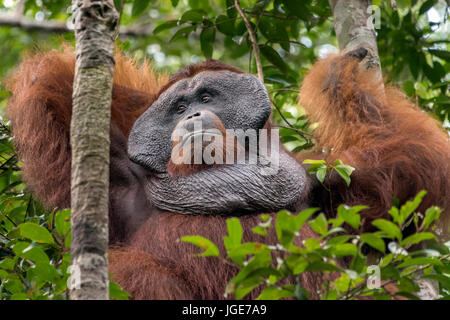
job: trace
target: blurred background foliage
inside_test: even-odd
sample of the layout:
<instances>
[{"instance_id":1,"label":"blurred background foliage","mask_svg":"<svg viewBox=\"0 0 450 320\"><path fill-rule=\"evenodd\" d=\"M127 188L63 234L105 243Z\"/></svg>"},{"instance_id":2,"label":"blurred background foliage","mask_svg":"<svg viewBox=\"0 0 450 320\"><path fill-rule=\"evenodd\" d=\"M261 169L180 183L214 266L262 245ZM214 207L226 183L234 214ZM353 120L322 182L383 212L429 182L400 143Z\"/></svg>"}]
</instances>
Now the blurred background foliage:
<instances>
[{"instance_id":1,"label":"blurred background foliage","mask_svg":"<svg viewBox=\"0 0 450 320\"><path fill-rule=\"evenodd\" d=\"M256 68L247 31L231 0L113 0L121 16L121 32L117 41L117 47L138 60L149 59L156 70L173 72L186 65L210 57L221 60L256 74ZM338 51L331 10L327 0L240 0L241 4L255 31L260 49L265 82L274 104L274 122L281 126L280 134L288 149L298 152L314 145L307 134L318 124L309 124L302 108L296 106L297 93L303 77L314 62L330 53ZM68 258L66 238L70 240L67 213L47 212L33 199L20 179L20 167L12 143L8 120L2 118L0 128L0 280L0 298L34 299L65 298ZM387 80L397 85L426 112L443 123L450 132L449 63L450 0L406 0L388 1L374 0L378 46L383 73ZM3 115L10 94L5 88L5 79L12 74L24 55L40 50L59 49L63 42L75 43L72 31L70 0L0 0L0 115ZM114 295L118 298L126 297L113 285Z\"/></svg>"}]
</instances>

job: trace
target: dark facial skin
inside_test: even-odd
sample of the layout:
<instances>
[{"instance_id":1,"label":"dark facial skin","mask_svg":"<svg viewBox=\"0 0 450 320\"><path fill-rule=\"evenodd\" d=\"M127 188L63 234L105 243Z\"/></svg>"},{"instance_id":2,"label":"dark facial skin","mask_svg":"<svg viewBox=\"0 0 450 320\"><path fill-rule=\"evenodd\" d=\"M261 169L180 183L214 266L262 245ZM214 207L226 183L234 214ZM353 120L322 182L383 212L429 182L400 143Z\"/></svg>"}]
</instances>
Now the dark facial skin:
<instances>
[{"instance_id":1,"label":"dark facial skin","mask_svg":"<svg viewBox=\"0 0 450 320\"><path fill-rule=\"evenodd\" d=\"M172 137L175 128L182 128L190 133L194 131L193 121L201 121L203 129L215 128L236 129L262 129L268 120L271 110L270 101L264 87L257 78L249 74L239 74L229 71L203 71L191 78L180 80L166 90L136 122L129 136L128 151L130 159L148 170L148 178L145 184L146 193L156 207L162 210L185 214L243 214L257 212L269 212L284 209L298 210L302 205L307 183L307 178L303 168L280 147L278 156L279 164L275 173L271 174L263 173L266 166L259 162L255 164L228 164L218 167L213 167L181 177L170 176L167 172L167 165L170 159L173 144Z\"/></svg>"},{"instance_id":2,"label":"dark facial skin","mask_svg":"<svg viewBox=\"0 0 450 320\"><path fill-rule=\"evenodd\" d=\"M262 84L253 76L249 74L239 74L229 71L206 71L198 74L192 78L184 79L177 82L161 95L153 104L135 123L129 137L128 151L131 160L142 165L155 172L165 172L171 153L171 135L178 123L201 111L210 111L219 117L226 129L253 129L257 130L263 128L271 113L270 101Z\"/></svg>"}]
</instances>

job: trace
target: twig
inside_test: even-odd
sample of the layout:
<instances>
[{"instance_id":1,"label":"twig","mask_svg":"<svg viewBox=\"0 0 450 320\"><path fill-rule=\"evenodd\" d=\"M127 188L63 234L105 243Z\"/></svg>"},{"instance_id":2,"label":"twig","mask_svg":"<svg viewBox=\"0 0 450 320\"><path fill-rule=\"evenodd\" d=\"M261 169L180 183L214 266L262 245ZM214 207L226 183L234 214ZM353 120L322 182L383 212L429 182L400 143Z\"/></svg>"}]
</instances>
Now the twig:
<instances>
[{"instance_id":1,"label":"twig","mask_svg":"<svg viewBox=\"0 0 450 320\"><path fill-rule=\"evenodd\" d=\"M274 43L285 42L295 44L303 47L306 48L306 45L298 41L289 40L277 39L269 39L271 40L267 40L266 44L270 43Z\"/></svg>"},{"instance_id":2,"label":"twig","mask_svg":"<svg viewBox=\"0 0 450 320\"><path fill-rule=\"evenodd\" d=\"M5 214L4 217L8 220L16 227L17 227L17 224L7 215L9 214Z\"/></svg>"},{"instance_id":3,"label":"twig","mask_svg":"<svg viewBox=\"0 0 450 320\"><path fill-rule=\"evenodd\" d=\"M275 127L287 129L295 131L299 134L303 136L304 135L312 136L313 135L309 133L301 130L294 127L290 127L279 125L281 126L277 126Z\"/></svg>"},{"instance_id":4,"label":"twig","mask_svg":"<svg viewBox=\"0 0 450 320\"><path fill-rule=\"evenodd\" d=\"M118 36L120 31L120 24L123 12L123 8L125 3L125 0L122 0L121 3L120 11L119 12L119 16L117 24L116 30L113 37L114 41Z\"/></svg>"},{"instance_id":5,"label":"twig","mask_svg":"<svg viewBox=\"0 0 450 320\"><path fill-rule=\"evenodd\" d=\"M12 240L5 234L1 232L0 231L0 236L1 236L6 239L10 241ZM10 250L10 249L6 247L2 247L2 250Z\"/></svg>"},{"instance_id":6,"label":"twig","mask_svg":"<svg viewBox=\"0 0 450 320\"><path fill-rule=\"evenodd\" d=\"M313 145L311 140L308 136L307 138L306 135L311 136L313 135L298 129L291 125L287 119L285 118L280 109L270 97L270 100L272 104L276 109L280 115L280 116L282 119L288 126L278 126L279 128L283 128L295 131L296 132L304 139L307 141L307 146L309 147Z\"/></svg>"},{"instance_id":7,"label":"twig","mask_svg":"<svg viewBox=\"0 0 450 320\"><path fill-rule=\"evenodd\" d=\"M279 91L283 91L294 92L298 94L299 90L299 89L282 88L281 88L277 88L279 89L274 89L270 90L270 94L271 93Z\"/></svg>"},{"instance_id":8,"label":"twig","mask_svg":"<svg viewBox=\"0 0 450 320\"><path fill-rule=\"evenodd\" d=\"M1 163L0 168L0 170L4 170L6 165L12 160L16 158L16 154L13 154L10 158L3 163Z\"/></svg>"},{"instance_id":9,"label":"twig","mask_svg":"<svg viewBox=\"0 0 450 320\"><path fill-rule=\"evenodd\" d=\"M235 7L243 20L246 26L253 49L254 54L256 62L258 77L263 84L264 82L264 78L262 70L259 47L256 40L255 34L251 26L249 21L240 5L239 0L235 0Z\"/></svg>"}]
</instances>

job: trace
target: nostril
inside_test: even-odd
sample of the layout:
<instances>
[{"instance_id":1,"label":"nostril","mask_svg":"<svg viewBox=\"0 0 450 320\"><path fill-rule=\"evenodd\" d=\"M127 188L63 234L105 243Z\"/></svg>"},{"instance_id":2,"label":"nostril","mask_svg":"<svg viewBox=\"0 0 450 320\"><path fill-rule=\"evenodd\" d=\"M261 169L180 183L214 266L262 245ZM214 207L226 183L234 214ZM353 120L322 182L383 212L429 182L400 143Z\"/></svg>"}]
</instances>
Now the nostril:
<instances>
[{"instance_id":1,"label":"nostril","mask_svg":"<svg viewBox=\"0 0 450 320\"><path fill-rule=\"evenodd\" d=\"M187 117L187 119L191 119L191 118L200 116L202 114L199 112L197 112Z\"/></svg>"}]
</instances>

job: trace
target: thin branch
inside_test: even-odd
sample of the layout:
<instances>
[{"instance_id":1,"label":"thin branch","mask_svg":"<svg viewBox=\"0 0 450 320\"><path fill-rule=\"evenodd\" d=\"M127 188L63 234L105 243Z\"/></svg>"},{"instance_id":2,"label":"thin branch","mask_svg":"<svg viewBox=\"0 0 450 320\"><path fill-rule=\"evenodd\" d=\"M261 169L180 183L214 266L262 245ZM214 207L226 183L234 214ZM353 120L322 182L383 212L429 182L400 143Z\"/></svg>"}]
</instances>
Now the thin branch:
<instances>
[{"instance_id":1,"label":"thin branch","mask_svg":"<svg viewBox=\"0 0 450 320\"><path fill-rule=\"evenodd\" d=\"M281 126L276 126L274 127L281 128L292 130L296 132L304 138L310 140L307 138L303 137L303 135L311 136L313 135L309 133L301 130L294 127L283 126L279 125Z\"/></svg>"},{"instance_id":2,"label":"thin branch","mask_svg":"<svg viewBox=\"0 0 450 320\"><path fill-rule=\"evenodd\" d=\"M1 232L0 231L0 236L10 241L13 240L11 239L5 234ZM13 252L12 250L6 247L2 246L2 250L7 250L11 252Z\"/></svg>"},{"instance_id":3,"label":"thin branch","mask_svg":"<svg viewBox=\"0 0 450 320\"><path fill-rule=\"evenodd\" d=\"M7 215L9 214L5 214L4 217L8 220L16 227L17 227L17 224Z\"/></svg>"},{"instance_id":4,"label":"thin branch","mask_svg":"<svg viewBox=\"0 0 450 320\"><path fill-rule=\"evenodd\" d=\"M269 39L271 40L267 40L266 44L271 43L278 43L283 42L295 44L303 47L306 48L306 45L298 41L289 40L275 39Z\"/></svg>"},{"instance_id":5,"label":"thin branch","mask_svg":"<svg viewBox=\"0 0 450 320\"><path fill-rule=\"evenodd\" d=\"M243 20L246 26L249 36L252 45L257 67L258 77L263 84L264 82L264 78L262 70L259 47L256 40L255 34L251 26L249 21L240 5L239 0L235 0L235 7Z\"/></svg>"},{"instance_id":6,"label":"thin branch","mask_svg":"<svg viewBox=\"0 0 450 320\"><path fill-rule=\"evenodd\" d=\"M55 21L51 20L39 21L30 18L18 17L14 15L6 14L0 14L0 26L9 27L17 27L22 29L26 31L36 31L48 33L66 33L73 32L73 29L68 28L64 22ZM152 34L152 30L148 27L144 28L137 26L135 27L121 27L120 29L119 36L130 37L136 37L147 36Z\"/></svg>"},{"instance_id":7,"label":"thin branch","mask_svg":"<svg viewBox=\"0 0 450 320\"><path fill-rule=\"evenodd\" d=\"M277 104L269 97L270 100L272 104L278 112L283 121L289 126L278 126L276 127L292 130L298 133L301 137L307 141L307 146L308 148L312 146L313 144L311 138L307 137L308 136L312 136L312 135L308 133L303 131L296 128L285 118Z\"/></svg>"},{"instance_id":8,"label":"thin branch","mask_svg":"<svg viewBox=\"0 0 450 320\"><path fill-rule=\"evenodd\" d=\"M113 37L114 41L118 36L120 32L120 24L123 12L123 8L125 4L125 0L122 0L121 3L120 11L119 12L118 11L119 15L117 26Z\"/></svg>"},{"instance_id":9,"label":"thin branch","mask_svg":"<svg viewBox=\"0 0 450 320\"><path fill-rule=\"evenodd\" d=\"M13 154L10 158L5 161L6 162L1 163L0 168L0 170L5 170L6 168L6 166L10 161L15 159L16 158L16 154Z\"/></svg>"},{"instance_id":10,"label":"thin branch","mask_svg":"<svg viewBox=\"0 0 450 320\"><path fill-rule=\"evenodd\" d=\"M282 88L277 88L279 89L274 89L270 90L270 93L281 91L284 91L296 93L298 94L299 93L299 89Z\"/></svg>"}]
</instances>

